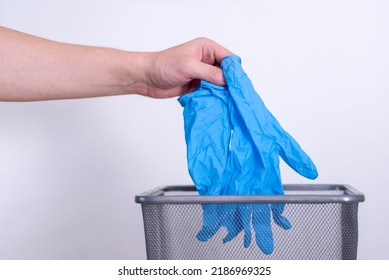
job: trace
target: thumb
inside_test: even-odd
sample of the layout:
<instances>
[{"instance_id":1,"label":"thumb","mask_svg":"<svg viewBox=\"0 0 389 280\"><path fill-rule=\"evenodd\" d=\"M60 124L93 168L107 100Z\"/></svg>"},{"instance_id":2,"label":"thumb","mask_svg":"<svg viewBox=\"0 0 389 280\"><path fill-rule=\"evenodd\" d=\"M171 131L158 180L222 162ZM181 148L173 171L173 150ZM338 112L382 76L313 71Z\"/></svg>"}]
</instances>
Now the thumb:
<instances>
[{"instance_id":1,"label":"thumb","mask_svg":"<svg viewBox=\"0 0 389 280\"><path fill-rule=\"evenodd\" d=\"M198 61L193 68L194 73L192 78L195 79L205 80L211 83L221 86L225 86L226 84L222 69L219 67Z\"/></svg>"},{"instance_id":2,"label":"thumb","mask_svg":"<svg viewBox=\"0 0 389 280\"><path fill-rule=\"evenodd\" d=\"M284 130L284 134L278 142L280 148L279 152L281 157L290 167L303 176L310 179L315 179L318 177L318 173L314 163L311 159L302 149L295 139Z\"/></svg>"}]
</instances>

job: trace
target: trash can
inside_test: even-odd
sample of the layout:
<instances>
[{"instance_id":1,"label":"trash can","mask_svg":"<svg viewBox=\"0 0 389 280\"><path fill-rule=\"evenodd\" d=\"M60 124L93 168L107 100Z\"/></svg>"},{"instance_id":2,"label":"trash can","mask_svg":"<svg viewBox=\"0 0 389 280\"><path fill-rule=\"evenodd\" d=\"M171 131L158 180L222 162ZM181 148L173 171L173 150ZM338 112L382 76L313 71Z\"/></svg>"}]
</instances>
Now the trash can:
<instances>
[{"instance_id":1,"label":"trash can","mask_svg":"<svg viewBox=\"0 0 389 280\"><path fill-rule=\"evenodd\" d=\"M348 185L321 185L314 184L304 185L284 184L285 195L256 195L234 196L199 196L194 186L176 186L160 187L136 196L134 200L142 206L147 255L147 259L186 259L268 259L281 260L294 259L298 260L309 259L337 260L342 259L356 259L358 246L358 203L364 201L364 195L354 188ZM285 205L283 214L292 224L292 228L288 230L281 229L272 222L274 245L274 252L266 256L257 246L254 240L248 248L243 247L243 231L230 242L224 244L222 240L226 236L227 232L223 226L210 240L203 242L197 240L196 235L202 227L202 204L274 204L279 203Z\"/></svg>"}]
</instances>

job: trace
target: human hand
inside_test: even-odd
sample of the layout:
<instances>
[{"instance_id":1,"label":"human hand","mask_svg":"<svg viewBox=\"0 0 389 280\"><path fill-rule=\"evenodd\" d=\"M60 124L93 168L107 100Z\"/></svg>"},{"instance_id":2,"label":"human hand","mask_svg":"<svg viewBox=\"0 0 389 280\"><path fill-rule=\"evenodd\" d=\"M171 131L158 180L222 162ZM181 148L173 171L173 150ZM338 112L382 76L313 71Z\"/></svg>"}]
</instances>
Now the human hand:
<instances>
[{"instance_id":1,"label":"human hand","mask_svg":"<svg viewBox=\"0 0 389 280\"><path fill-rule=\"evenodd\" d=\"M217 43L207 38L198 38L188 42L165 50L146 54L145 81L146 89L143 95L155 98L165 98L178 96L193 91L199 84L202 79L218 85L225 85L225 80L220 65L222 59L226 56L232 54L229 50L223 47Z\"/></svg>"}]
</instances>

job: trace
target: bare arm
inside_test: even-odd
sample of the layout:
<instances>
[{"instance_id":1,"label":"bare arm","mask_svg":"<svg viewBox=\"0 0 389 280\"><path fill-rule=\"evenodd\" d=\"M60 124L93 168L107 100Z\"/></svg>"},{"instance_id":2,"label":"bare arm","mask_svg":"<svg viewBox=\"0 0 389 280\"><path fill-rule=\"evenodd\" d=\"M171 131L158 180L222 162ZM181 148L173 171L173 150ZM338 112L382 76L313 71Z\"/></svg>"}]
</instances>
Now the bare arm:
<instances>
[{"instance_id":1,"label":"bare arm","mask_svg":"<svg viewBox=\"0 0 389 280\"><path fill-rule=\"evenodd\" d=\"M134 93L157 98L164 98L176 96L192 90L201 78L220 85L225 84L221 69L218 66L222 58L232 53L211 40L203 38L196 39L187 43L159 52L130 52L114 49L61 43L33 36L6 28L0 26L0 101L26 101L77 98L104 96Z\"/></svg>"}]
</instances>

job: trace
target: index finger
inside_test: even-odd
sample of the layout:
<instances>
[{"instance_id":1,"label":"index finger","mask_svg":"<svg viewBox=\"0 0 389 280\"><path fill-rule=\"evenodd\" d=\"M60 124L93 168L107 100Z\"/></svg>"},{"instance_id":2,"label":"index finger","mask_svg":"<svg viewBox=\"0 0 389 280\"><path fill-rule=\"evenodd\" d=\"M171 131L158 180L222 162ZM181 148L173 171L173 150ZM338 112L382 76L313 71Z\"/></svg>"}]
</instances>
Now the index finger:
<instances>
[{"instance_id":1,"label":"index finger","mask_svg":"<svg viewBox=\"0 0 389 280\"><path fill-rule=\"evenodd\" d=\"M234 54L229 50L223 46L212 40L207 38L197 38L200 42L200 46L202 47L202 62L213 65L220 65L223 58L229 55L230 55Z\"/></svg>"}]
</instances>

